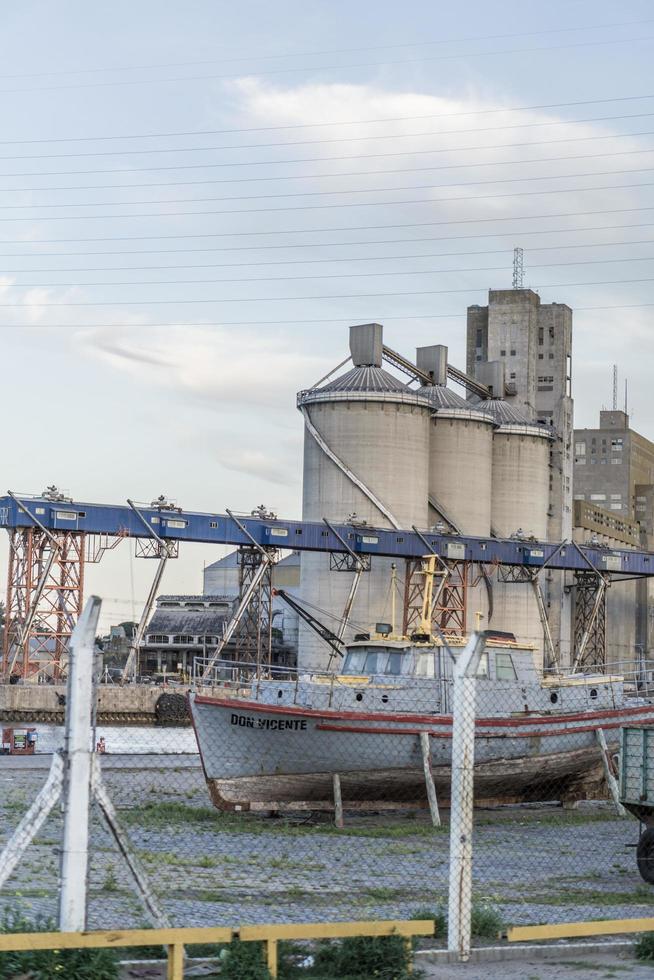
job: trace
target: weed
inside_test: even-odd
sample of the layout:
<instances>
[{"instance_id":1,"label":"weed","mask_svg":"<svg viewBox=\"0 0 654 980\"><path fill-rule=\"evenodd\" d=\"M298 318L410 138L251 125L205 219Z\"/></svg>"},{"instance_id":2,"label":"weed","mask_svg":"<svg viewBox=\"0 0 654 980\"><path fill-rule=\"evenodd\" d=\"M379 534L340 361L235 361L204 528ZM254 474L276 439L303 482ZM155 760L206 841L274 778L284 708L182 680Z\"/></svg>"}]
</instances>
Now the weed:
<instances>
[{"instance_id":1,"label":"weed","mask_svg":"<svg viewBox=\"0 0 654 980\"><path fill-rule=\"evenodd\" d=\"M271 975L265 963L263 943L242 943L235 941L227 947L221 958L222 962L220 972L221 980L271 980Z\"/></svg>"},{"instance_id":2,"label":"weed","mask_svg":"<svg viewBox=\"0 0 654 980\"><path fill-rule=\"evenodd\" d=\"M501 914L496 908L487 901L473 900L471 915L471 932L473 937L483 939L497 938L498 934L502 932L504 924ZM447 914L443 906L439 906L436 910L424 909L418 909L411 916L411 920L426 919L433 919L435 923L434 936L442 940L447 937Z\"/></svg>"},{"instance_id":3,"label":"weed","mask_svg":"<svg viewBox=\"0 0 654 980\"><path fill-rule=\"evenodd\" d=\"M398 936L387 936L383 937L356 937L348 938L337 943L322 943L317 947L314 957L314 968L304 975L344 980L355 980L374 977L378 980L409 980L420 975L415 972L411 973L411 951L403 938Z\"/></svg>"},{"instance_id":4,"label":"weed","mask_svg":"<svg viewBox=\"0 0 654 980\"><path fill-rule=\"evenodd\" d=\"M119 888L114 866L113 864L109 864L106 869L104 879L101 890L107 892L115 892L119 890Z\"/></svg>"},{"instance_id":5,"label":"weed","mask_svg":"<svg viewBox=\"0 0 654 980\"><path fill-rule=\"evenodd\" d=\"M30 980L49 980L56 976L75 978L75 980L118 980L119 972L119 965L116 951L107 949L29 950L17 952L0 952L0 977L24 977ZM0 932L6 933L55 931L55 924L51 921L40 918L33 922L13 913L6 911L0 920Z\"/></svg>"},{"instance_id":6,"label":"weed","mask_svg":"<svg viewBox=\"0 0 654 980\"><path fill-rule=\"evenodd\" d=\"M650 932L642 935L635 945L635 954L637 959L647 961L654 961L654 932Z\"/></svg>"}]
</instances>

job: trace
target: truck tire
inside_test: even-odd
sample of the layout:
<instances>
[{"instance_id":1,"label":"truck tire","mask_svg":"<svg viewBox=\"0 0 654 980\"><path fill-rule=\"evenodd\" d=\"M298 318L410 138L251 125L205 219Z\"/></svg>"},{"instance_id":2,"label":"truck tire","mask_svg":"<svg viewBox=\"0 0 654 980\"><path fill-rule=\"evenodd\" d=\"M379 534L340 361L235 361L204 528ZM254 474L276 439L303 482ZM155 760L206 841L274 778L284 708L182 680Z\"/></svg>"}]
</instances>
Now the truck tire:
<instances>
[{"instance_id":1,"label":"truck tire","mask_svg":"<svg viewBox=\"0 0 654 980\"><path fill-rule=\"evenodd\" d=\"M637 849L637 863L639 872L644 881L654 885L654 827L649 827L644 831L640 837Z\"/></svg>"}]
</instances>

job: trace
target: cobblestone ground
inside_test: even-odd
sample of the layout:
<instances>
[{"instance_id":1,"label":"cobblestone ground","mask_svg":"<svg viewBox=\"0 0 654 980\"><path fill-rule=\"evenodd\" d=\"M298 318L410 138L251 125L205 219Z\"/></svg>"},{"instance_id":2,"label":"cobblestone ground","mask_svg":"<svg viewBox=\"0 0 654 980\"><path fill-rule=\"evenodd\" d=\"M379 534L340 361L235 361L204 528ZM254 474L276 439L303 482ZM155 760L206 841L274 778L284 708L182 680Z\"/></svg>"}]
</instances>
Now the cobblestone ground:
<instances>
[{"instance_id":1,"label":"cobblestone ground","mask_svg":"<svg viewBox=\"0 0 654 980\"><path fill-rule=\"evenodd\" d=\"M431 829L424 814L348 817L345 831L335 831L328 817L287 820L219 813L210 806L202 772L194 758L157 760L151 757L105 768L105 782L155 891L175 924L188 925L406 917L419 911L432 913L444 907L447 888L448 832ZM638 823L617 818L610 804L585 804L576 810L536 806L477 811L474 841L476 903L498 909L505 923L550 922L570 919L652 915L654 890L639 879L635 859ZM90 880L90 927L105 928L144 924L148 921L121 859L96 812L93 819ZM0 895L0 910L11 908L32 917L55 914L62 815L53 812ZM6 840L46 779L46 768L4 768L0 762L0 844Z\"/></svg>"}]
</instances>

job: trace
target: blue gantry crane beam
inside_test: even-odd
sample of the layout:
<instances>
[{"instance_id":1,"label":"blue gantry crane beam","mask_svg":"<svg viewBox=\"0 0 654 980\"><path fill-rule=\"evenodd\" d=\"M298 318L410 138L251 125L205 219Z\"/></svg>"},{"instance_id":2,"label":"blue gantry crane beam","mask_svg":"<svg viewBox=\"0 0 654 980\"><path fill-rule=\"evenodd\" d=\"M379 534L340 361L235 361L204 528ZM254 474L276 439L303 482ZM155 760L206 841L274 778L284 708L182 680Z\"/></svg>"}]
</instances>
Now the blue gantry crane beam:
<instances>
[{"instance_id":1,"label":"blue gantry crane beam","mask_svg":"<svg viewBox=\"0 0 654 980\"><path fill-rule=\"evenodd\" d=\"M263 550L284 549L346 555L350 552L368 559L380 556L413 562L432 552L448 563L468 562L486 566L509 566L533 582L539 571L546 567L578 573L595 573L600 583L612 578L654 576L654 552L538 541L521 537L503 539L463 536L416 528L397 530L352 523L341 524L285 520L260 509L252 515L191 511L174 506L162 497L146 506L129 502L117 505L76 501L51 488L39 497L9 493L0 499L0 526L7 530L10 540L5 629L3 640L3 670L28 676L38 671L45 657L57 666L62 662L71 631L82 608L85 564L98 561L124 538L136 539L138 556L165 560L176 556L181 541Z\"/></svg>"}]
</instances>

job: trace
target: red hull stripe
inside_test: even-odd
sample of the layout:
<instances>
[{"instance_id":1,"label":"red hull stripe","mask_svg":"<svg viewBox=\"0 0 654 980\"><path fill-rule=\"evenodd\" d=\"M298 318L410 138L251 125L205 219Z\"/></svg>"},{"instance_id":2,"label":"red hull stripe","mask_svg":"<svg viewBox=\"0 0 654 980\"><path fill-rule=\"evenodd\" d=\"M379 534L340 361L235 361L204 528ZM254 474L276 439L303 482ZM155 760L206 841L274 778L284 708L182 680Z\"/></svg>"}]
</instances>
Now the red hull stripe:
<instances>
[{"instance_id":1,"label":"red hull stripe","mask_svg":"<svg viewBox=\"0 0 654 980\"><path fill-rule=\"evenodd\" d=\"M619 728L628 721L628 717L623 720L606 724L595 724L539 731L514 731L509 734L477 732L476 738L503 738L528 738L543 737L548 738L560 735L569 735L594 731L601 727L603 729L612 729ZM407 735L417 736L426 730L423 729L409 729L372 727L326 724L317 724L315 729L327 731L362 734ZM428 731L430 738L451 739L451 732ZM651 720L654 724L654 713Z\"/></svg>"},{"instance_id":2,"label":"red hull stripe","mask_svg":"<svg viewBox=\"0 0 654 980\"><path fill-rule=\"evenodd\" d=\"M352 711L320 711L313 709L288 706L268 705L259 702L240 699L212 698L207 696L195 695L195 704L206 705L278 715L290 715L321 719L330 722L334 719L348 721L374 721L407 723L432 725L453 723L451 715L425 715L390 713L372 713ZM517 714L507 718L476 718L476 725L486 727L542 726L594 719L621 719L654 711L652 704L639 707L605 710L594 712L580 712L573 714L539 715L530 717L522 717Z\"/></svg>"}]
</instances>

